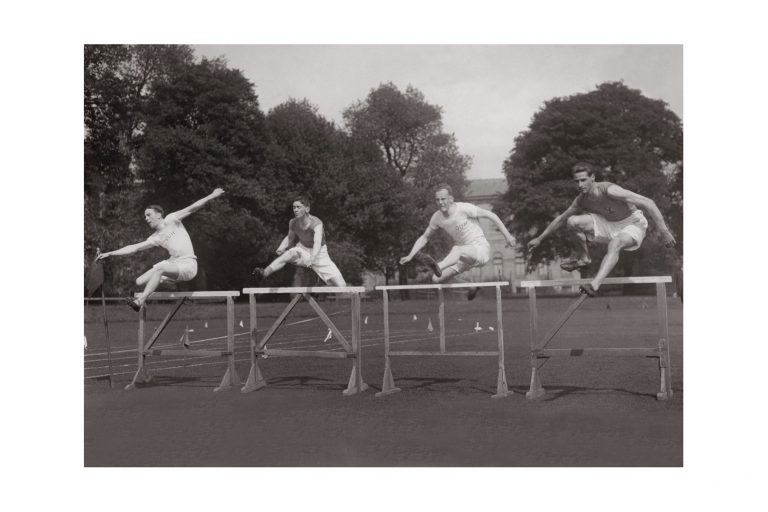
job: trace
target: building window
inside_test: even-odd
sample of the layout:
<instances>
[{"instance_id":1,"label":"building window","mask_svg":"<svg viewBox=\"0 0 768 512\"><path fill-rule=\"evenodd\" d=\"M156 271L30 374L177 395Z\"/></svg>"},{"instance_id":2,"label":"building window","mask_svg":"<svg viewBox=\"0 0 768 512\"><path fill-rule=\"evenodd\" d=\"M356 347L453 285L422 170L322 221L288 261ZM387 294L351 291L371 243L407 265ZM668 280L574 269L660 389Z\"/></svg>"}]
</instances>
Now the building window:
<instances>
[{"instance_id":1,"label":"building window","mask_svg":"<svg viewBox=\"0 0 768 512\"><path fill-rule=\"evenodd\" d=\"M526 273L526 269L525 260L522 258L517 258L515 264L515 272L516 276L523 277L525 277Z\"/></svg>"},{"instance_id":2,"label":"building window","mask_svg":"<svg viewBox=\"0 0 768 512\"><path fill-rule=\"evenodd\" d=\"M496 252L493 257L493 263L495 276L498 280L502 280L504 275L503 262L503 256L500 252Z\"/></svg>"}]
</instances>

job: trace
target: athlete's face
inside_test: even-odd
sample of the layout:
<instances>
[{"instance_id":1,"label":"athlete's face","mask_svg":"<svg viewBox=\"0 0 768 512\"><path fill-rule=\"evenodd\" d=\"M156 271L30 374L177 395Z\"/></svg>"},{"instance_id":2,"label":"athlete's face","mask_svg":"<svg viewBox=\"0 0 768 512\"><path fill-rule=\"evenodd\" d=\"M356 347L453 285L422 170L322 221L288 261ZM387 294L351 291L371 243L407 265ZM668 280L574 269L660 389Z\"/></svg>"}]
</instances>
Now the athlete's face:
<instances>
[{"instance_id":1,"label":"athlete's face","mask_svg":"<svg viewBox=\"0 0 768 512\"><path fill-rule=\"evenodd\" d=\"M573 179L582 194L586 194L591 188L594 181L594 176L590 176L586 171L580 171L573 174Z\"/></svg>"},{"instance_id":2,"label":"athlete's face","mask_svg":"<svg viewBox=\"0 0 768 512\"><path fill-rule=\"evenodd\" d=\"M438 207L441 212L446 213L454 201L453 198L447 190L442 189L435 192L435 199Z\"/></svg>"},{"instance_id":3,"label":"athlete's face","mask_svg":"<svg viewBox=\"0 0 768 512\"><path fill-rule=\"evenodd\" d=\"M159 226L163 219L160 213L152 208L147 208L144 213L145 220L149 226L155 229Z\"/></svg>"},{"instance_id":4,"label":"athlete's face","mask_svg":"<svg viewBox=\"0 0 768 512\"><path fill-rule=\"evenodd\" d=\"M304 205L301 201L295 201L292 207L295 217L301 217L305 215L309 214L309 207Z\"/></svg>"}]
</instances>

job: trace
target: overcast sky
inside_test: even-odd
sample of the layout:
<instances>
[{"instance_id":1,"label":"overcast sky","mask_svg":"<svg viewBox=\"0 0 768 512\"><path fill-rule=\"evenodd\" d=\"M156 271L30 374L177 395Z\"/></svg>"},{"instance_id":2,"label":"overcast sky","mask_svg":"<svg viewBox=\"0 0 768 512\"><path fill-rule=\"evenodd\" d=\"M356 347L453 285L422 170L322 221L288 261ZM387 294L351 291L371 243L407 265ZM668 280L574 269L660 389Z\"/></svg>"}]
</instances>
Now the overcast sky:
<instances>
[{"instance_id":1,"label":"overcast sky","mask_svg":"<svg viewBox=\"0 0 768 512\"><path fill-rule=\"evenodd\" d=\"M354 102L365 98L370 91L381 83L391 81L402 90L409 84L420 90L428 102L442 107L445 131L455 134L461 152L474 158L468 175L470 179L503 177L502 164L513 146L514 137L527 128L532 117L549 98L591 91L597 84L607 81L621 81L650 98L664 100L674 112L683 118L683 45L199 45L194 47L198 56L225 57L230 67L239 69L254 83L261 107L265 112L290 98L307 99L318 108L320 115L343 126L341 112Z\"/></svg>"}]
</instances>

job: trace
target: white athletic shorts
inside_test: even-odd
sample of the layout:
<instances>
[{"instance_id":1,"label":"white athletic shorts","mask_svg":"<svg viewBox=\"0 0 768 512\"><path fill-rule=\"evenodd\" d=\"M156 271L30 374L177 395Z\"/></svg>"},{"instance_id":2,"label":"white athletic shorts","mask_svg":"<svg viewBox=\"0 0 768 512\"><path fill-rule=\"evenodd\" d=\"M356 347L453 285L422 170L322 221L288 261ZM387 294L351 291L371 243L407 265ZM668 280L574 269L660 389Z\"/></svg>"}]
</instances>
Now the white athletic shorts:
<instances>
[{"instance_id":1,"label":"white athletic shorts","mask_svg":"<svg viewBox=\"0 0 768 512\"><path fill-rule=\"evenodd\" d=\"M174 279L164 275L161 279L161 282L168 283L190 281L195 278L198 270L198 265L195 257L186 257L177 259L171 258L162 261L154 265L153 269L165 263L170 263L176 265L179 271L178 278Z\"/></svg>"},{"instance_id":2,"label":"white athletic shorts","mask_svg":"<svg viewBox=\"0 0 768 512\"><path fill-rule=\"evenodd\" d=\"M490 244L486 241L479 241L469 245L455 246L451 249L451 253L460 251L463 255L456 264L447 267L453 269L458 273L462 273L471 268L484 266L490 259Z\"/></svg>"},{"instance_id":3,"label":"white athletic shorts","mask_svg":"<svg viewBox=\"0 0 768 512\"><path fill-rule=\"evenodd\" d=\"M331 260L327 250L327 246L323 244L315 261L311 266L312 270L327 284L331 278L342 277L341 273L335 264ZM310 267L309 263L311 258L311 249L298 242L298 244L285 252L291 255L291 262L296 265L306 267Z\"/></svg>"},{"instance_id":4,"label":"white athletic shorts","mask_svg":"<svg viewBox=\"0 0 768 512\"><path fill-rule=\"evenodd\" d=\"M590 239L598 243L607 244L620 233L625 233L631 237L636 243L632 246L623 250L630 251L637 250L641 245L647 232L648 222L642 211L637 209L628 217L619 221L612 222L607 220L600 215L591 213L594 224L594 236Z\"/></svg>"}]
</instances>

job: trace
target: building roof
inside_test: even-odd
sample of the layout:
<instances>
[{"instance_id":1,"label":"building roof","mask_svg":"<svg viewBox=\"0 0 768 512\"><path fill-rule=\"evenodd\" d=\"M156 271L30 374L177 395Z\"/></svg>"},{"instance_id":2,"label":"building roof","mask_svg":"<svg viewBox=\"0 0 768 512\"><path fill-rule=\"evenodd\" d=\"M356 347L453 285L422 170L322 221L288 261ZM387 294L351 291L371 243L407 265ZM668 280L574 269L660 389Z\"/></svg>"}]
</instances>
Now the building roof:
<instances>
[{"instance_id":1,"label":"building roof","mask_svg":"<svg viewBox=\"0 0 768 512\"><path fill-rule=\"evenodd\" d=\"M468 186L465 195L466 200L470 200L491 199L506 192L508 188L506 178L498 178L496 179L486 179L468 180Z\"/></svg>"}]
</instances>

